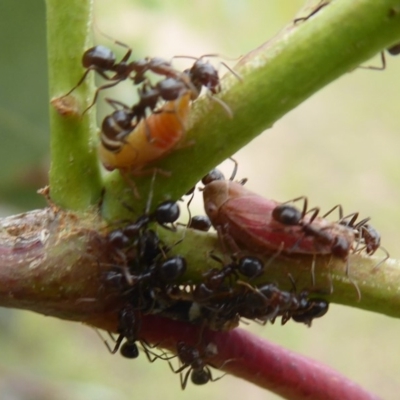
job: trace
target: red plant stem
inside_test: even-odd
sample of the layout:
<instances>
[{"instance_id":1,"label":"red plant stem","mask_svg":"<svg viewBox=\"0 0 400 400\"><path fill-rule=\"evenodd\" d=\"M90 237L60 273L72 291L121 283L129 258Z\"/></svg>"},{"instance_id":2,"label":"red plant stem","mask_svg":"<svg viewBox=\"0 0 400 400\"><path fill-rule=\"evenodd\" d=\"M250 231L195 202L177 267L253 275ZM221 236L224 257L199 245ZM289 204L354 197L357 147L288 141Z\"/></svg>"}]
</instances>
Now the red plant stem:
<instances>
[{"instance_id":1,"label":"red plant stem","mask_svg":"<svg viewBox=\"0 0 400 400\"><path fill-rule=\"evenodd\" d=\"M227 332L216 332L205 329L202 334L202 338L206 344L211 342L217 344L218 354L211 360L214 365L222 365L223 370L273 392L289 400L376 400L380 397L368 392L360 386L339 373L323 364L264 340L242 329L238 328ZM147 316L143 317L142 335L152 342L174 351L177 341L182 340L190 344L197 344L199 337L199 327L180 322L153 316ZM225 360L231 360L224 365Z\"/></svg>"}]
</instances>

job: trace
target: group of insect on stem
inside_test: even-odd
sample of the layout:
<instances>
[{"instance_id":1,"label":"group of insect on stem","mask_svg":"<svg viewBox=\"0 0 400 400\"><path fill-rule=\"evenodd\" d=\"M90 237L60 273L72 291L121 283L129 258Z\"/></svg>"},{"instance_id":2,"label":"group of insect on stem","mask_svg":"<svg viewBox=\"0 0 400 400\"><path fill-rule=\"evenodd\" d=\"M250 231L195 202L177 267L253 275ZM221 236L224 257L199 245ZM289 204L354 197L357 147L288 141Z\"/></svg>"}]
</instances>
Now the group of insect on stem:
<instances>
[{"instance_id":1,"label":"group of insect on stem","mask_svg":"<svg viewBox=\"0 0 400 400\"><path fill-rule=\"evenodd\" d=\"M204 87L210 99L220 104L229 118L234 117L230 107L214 95L221 91L221 84L218 70L207 59L218 55L208 54L200 57L176 56L169 60L156 57L148 57L132 61L132 49L117 40L118 45L128 48L125 54L119 61L111 50L101 45L90 48L83 55L82 62L85 72L79 81L63 98L73 93L75 89L81 85L92 70L109 82L97 88L92 102L81 114L85 114L96 102L99 92L128 79L137 89L138 101L132 105L127 105L117 99L106 98L106 102L115 110L103 119L101 126L99 157L107 170L119 169L124 176L143 173L143 168L164 156L174 149L191 144L183 143L192 102L197 99ZM174 67L173 60L179 58L195 59L193 65L189 68L181 71ZM219 62L240 80L241 78L225 62ZM162 78L155 83L150 80L150 73Z\"/></svg>"},{"instance_id":2,"label":"group of insect on stem","mask_svg":"<svg viewBox=\"0 0 400 400\"><path fill-rule=\"evenodd\" d=\"M118 336L113 347L104 339L108 350L113 354L119 351L126 358L138 358L139 344L151 363L158 359L167 361L173 371L180 374L181 388L186 388L189 378L196 386L220 379L213 377L210 367L220 368L212 360L219 353L216 344L205 340L203 334L205 329L224 331L237 327L241 320L252 320L262 324L273 323L280 317L283 326L290 320L310 326L313 320L326 314L329 307L326 297L334 288L317 288L315 274L316 257L325 256L327 272L333 258L342 261L347 276L351 279L350 256L355 253L373 254L381 247L388 254L380 245L380 234L369 224L369 218L359 219L359 213L344 214L340 204L321 216L319 207L309 208L305 195L284 203L264 198L243 187L246 181L234 182L237 166L235 162L235 170L228 181L219 170L213 170L201 180L205 215L191 216L189 206L196 192L196 186L187 194L192 196L188 202L189 220L183 230L194 230L206 232L212 227L216 230L222 254L210 251L203 262L210 266L195 283L187 278L188 261L177 252L186 235L174 243L166 243L159 238L158 229L177 230L180 208L177 202L170 200L163 201L151 212L151 194L144 214L100 237L108 259L99 263L105 288L123 299L124 306L118 312ZM137 87L138 101L130 107L117 99L105 99L115 110L103 119L100 137L99 154L104 166L109 170L117 169L125 176L138 173L182 143L192 102L197 99L203 87L214 101L221 105L228 117L232 118L233 114L229 106L214 96L222 90L218 70L206 59L215 56L187 57L195 60L190 68L180 71L173 66L173 60L147 57L139 60L131 60L132 49L120 42L115 42L128 50L119 62L111 50L101 45L88 49L83 55L82 64L86 70L77 84L65 96L70 95L86 78L90 71L94 71L108 82L98 88L91 103L82 113L87 112L96 102L99 92L127 80ZM163 344L150 345L141 334L142 316L153 314L199 326L199 335L190 343L183 339L176 342L176 356L157 349ZM283 290L272 276L268 277L268 266L277 258L290 258L298 256L310 256L310 286L306 289L298 290L294 278L288 274L291 290ZM321 2L320 6L307 17L295 21L307 20L327 4ZM170 362L177 356L181 365L176 370ZM155 84L150 80L148 73L161 77ZM335 211L339 217L333 222L326 218ZM388 50L393 54L400 53L400 47L394 46ZM359 300L362 293L355 283ZM153 184L157 170L153 168ZM222 63L239 79L235 72Z\"/></svg>"},{"instance_id":3,"label":"group of insect on stem","mask_svg":"<svg viewBox=\"0 0 400 400\"><path fill-rule=\"evenodd\" d=\"M264 198L246 189L243 185L246 181L237 182L233 181L237 166L230 180L226 180L220 171L214 170L202 179L202 190L206 215L190 217L185 229L198 229L208 231L211 225L216 229L223 249L222 257L210 252L204 262L210 266L196 283L185 277L189 262L181 255L177 254L185 235L175 243L163 243L156 229L176 230L180 209L178 203L170 200L161 203L150 213L150 200L144 214L120 228L111 230L103 240L110 258L109 262L102 264L104 285L124 298L125 305L119 312L118 337L114 348L109 348L113 354L120 349L122 355L129 358L137 358L139 343L151 363L158 359L167 360L174 371L180 373L182 389L186 387L189 377L193 384L203 384L214 380L210 367L221 367L212 363L213 355L219 353L216 345L203 339L202 332L206 329L223 331L235 328L241 320L252 320L264 324L280 318L283 325L290 320L311 326L313 320L326 314L329 305L325 297L331 290L316 288L313 266L316 256L328 256L326 269L333 258L340 259L349 275L349 256L354 253L374 254L380 247L380 235L369 223L369 218L358 220L358 212L344 216L340 204L320 217L320 208L309 208L307 198L300 197L288 202L279 202ZM192 344L180 339L176 345L176 353L181 365L176 371L171 364L172 356L149 345L140 333L141 318L149 313L199 326L199 336ZM278 257L291 257L298 255L310 255L310 274L312 278L308 289L297 291L295 281L288 275L293 290L282 290L273 278L268 279L268 264ZM325 217L337 210L339 215L338 220L332 222ZM193 196L196 192L195 187L187 194ZM302 201L301 209L294 205ZM264 284L256 284L261 278ZM159 228L153 229L154 222Z\"/></svg>"},{"instance_id":4,"label":"group of insect on stem","mask_svg":"<svg viewBox=\"0 0 400 400\"><path fill-rule=\"evenodd\" d=\"M210 267L204 272L199 282L194 283L184 276L189 266L184 257L178 254L180 244L185 238L169 244L163 242L151 224L156 223L159 229L175 230L180 213L178 203L168 200L161 203L150 213L150 203L142 216L118 229L111 230L103 240L110 258L109 262L102 264L104 284L124 298L125 306L120 310L118 330L119 335L111 352L116 353L120 347L123 357L137 358L139 343L150 362L160 358L171 363L172 356L151 347L141 335L140 330L142 315L151 314L199 325L199 336L192 344L182 340L177 341L176 353L181 365L176 371L181 374L181 384L184 389L189 379L195 384L203 384L219 378L213 378L210 367L221 367L212 363L213 354L219 353L216 344L204 341L202 334L204 329L224 331L235 328L241 319L252 320L265 324L281 318L283 324L290 320L310 326L313 320L324 315L328 310L329 303L310 285L310 290L297 291L294 280L290 291L282 290L272 278L269 283L265 259L278 257L282 254L319 254L329 247L326 238L331 234L340 235L333 228L354 232L354 239L358 231L360 241L368 241L362 231L367 221L355 224L356 218L342 218L346 223L329 223L329 229L324 229L328 222L315 211L310 218L305 205L302 212L290 204L280 203L265 199L245 189L240 182L225 180L223 174L215 169L202 179L204 203L207 216L190 217L186 229L209 230L211 224L217 230L224 247L222 257L210 252L205 261ZM235 226L235 219L239 216L245 223L249 211L240 205L240 201L257 203L264 214L256 216L265 223L259 228L265 233L262 244L243 238L250 233L251 228L244 223ZM330 254L334 257L339 256L333 251L335 240L330 240ZM278 244L273 235L285 239ZM265 284L252 283L261 277ZM311 250L304 245L308 240L312 246ZM339 257L344 259L344 254L340 253ZM222 193L224 200L218 197ZM192 189L189 194L196 194ZM217 189L218 195L212 193ZM231 204L237 200L239 204Z\"/></svg>"}]
</instances>

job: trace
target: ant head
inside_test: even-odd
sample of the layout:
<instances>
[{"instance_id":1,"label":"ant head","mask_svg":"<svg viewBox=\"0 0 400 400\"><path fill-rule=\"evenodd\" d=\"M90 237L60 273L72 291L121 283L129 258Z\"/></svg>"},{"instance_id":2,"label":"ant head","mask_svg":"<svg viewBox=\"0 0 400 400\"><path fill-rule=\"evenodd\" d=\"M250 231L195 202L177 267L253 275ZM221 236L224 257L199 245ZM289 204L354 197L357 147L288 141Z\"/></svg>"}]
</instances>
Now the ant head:
<instances>
[{"instance_id":1,"label":"ant head","mask_svg":"<svg viewBox=\"0 0 400 400\"><path fill-rule=\"evenodd\" d=\"M180 211L179 206L176 202L171 200L167 200L167 201L162 202L156 209L154 213L154 217L157 222L161 225L163 225L167 223L172 223L176 222L180 215Z\"/></svg>"},{"instance_id":2,"label":"ant head","mask_svg":"<svg viewBox=\"0 0 400 400\"><path fill-rule=\"evenodd\" d=\"M159 275L163 280L168 282L172 282L178 279L185 273L187 266L186 260L181 256L175 256L167 259L163 261L159 267Z\"/></svg>"},{"instance_id":3,"label":"ant head","mask_svg":"<svg viewBox=\"0 0 400 400\"><path fill-rule=\"evenodd\" d=\"M208 62L205 62L200 59L195 62L190 70L190 76L191 80L195 86L203 86L210 90L214 94L218 93L221 90L220 85L220 80L219 75L217 69L213 65Z\"/></svg>"},{"instance_id":4,"label":"ant head","mask_svg":"<svg viewBox=\"0 0 400 400\"><path fill-rule=\"evenodd\" d=\"M210 381L211 377L211 373L209 369L205 368L206 369L192 370L191 376L191 380L193 384L197 385L201 385L205 384Z\"/></svg>"},{"instance_id":5,"label":"ant head","mask_svg":"<svg viewBox=\"0 0 400 400\"><path fill-rule=\"evenodd\" d=\"M113 67L116 61L116 57L112 51L106 47L99 45L89 49L84 52L82 59L82 64L84 68L97 67L103 69L109 69Z\"/></svg>"},{"instance_id":6,"label":"ant head","mask_svg":"<svg viewBox=\"0 0 400 400\"><path fill-rule=\"evenodd\" d=\"M137 346L135 342L126 341L121 347L120 352L120 353L123 357L133 359L138 357L139 355L139 351Z\"/></svg>"},{"instance_id":7,"label":"ant head","mask_svg":"<svg viewBox=\"0 0 400 400\"><path fill-rule=\"evenodd\" d=\"M205 185L206 185L214 181L221 180L225 180L225 177L221 171L217 169L213 169L206 175L202 178L201 182Z\"/></svg>"},{"instance_id":8,"label":"ant head","mask_svg":"<svg viewBox=\"0 0 400 400\"><path fill-rule=\"evenodd\" d=\"M329 303L322 299L312 299L307 302L307 308L303 311L300 310L292 315L292 319L297 322L301 322L307 324L305 325L311 326L312 319L321 317L326 314L329 308Z\"/></svg>"},{"instance_id":9,"label":"ant head","mask_svg":"<svg viewBox=\"0 0 400 400\"><path fill-rule=\"evenodd\" d=\"M207 216L203 215L198 215L192 217L188 226L188 228L189 228L206 232L210 230L211 225L211 221L210 220Z\"/></svg>"},{"instance_id":10,"label":"ant head","mask_svg":"<svg viewBox=\"0 0 400 400\"><path fill-rule=\"evenodd\" d=\"M249 278L253 278L260 275L263 271L264 270L264 266L261 260L255 257L246 256L239 259L238 265L238 269L240 273Z\"/></svg>"},{"instance_id":11,"label":"ant head","mask_svg":"<svg viewBox=\"0 0 400 400\"><path fill-rule=\"evenodd\" d=\"M276 206L272 212L272 217L278 222L284 225L297 225L301 222L302 215L301 211L295 207L287 204L283 204Z\"/></svg>"},{"instance_id":12,"label":"ant head","mask_svg":"<svg viewBox=\"0 0 400 400\"><path fill-rule=\"evenodd\" d=\"M112 231L108 236L108 242L114 247L120 249L122 249L129 245L129 239L122 230L117 229L117 230Z\"/></svg>"}]
</instances>

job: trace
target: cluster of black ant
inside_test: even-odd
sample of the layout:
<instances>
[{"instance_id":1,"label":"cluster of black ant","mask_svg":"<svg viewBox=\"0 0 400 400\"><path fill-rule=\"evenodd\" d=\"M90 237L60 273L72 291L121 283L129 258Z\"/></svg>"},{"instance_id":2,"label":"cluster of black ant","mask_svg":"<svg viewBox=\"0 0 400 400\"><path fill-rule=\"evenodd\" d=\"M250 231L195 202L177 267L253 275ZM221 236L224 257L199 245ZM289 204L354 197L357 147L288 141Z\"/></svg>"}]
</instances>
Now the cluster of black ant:
<instances>
[{"instance_id":1,"label":"cluster of black ant","mask_svg":"<svg viewBox=\"0 0 400 400\"><path fill-rule=\"evenodd\" d=\"M173 356L158 352L141 336L141 322L144 315L155 314L168 318L198 325L201 333L204 327L217 331L225 331L237 327L241 319L252 320L264 324L273 323L280 317L282 325L290 320L310 326L313 320L326 314L330 304L307 290L297 291L293 281L291 291L283 290L275 283L265 278L266 265L257 250L265 248L267 253L330 255L347 262L349 254L360 248L371 256L380 246L380 234L364 219L357 223L358 213L343 217L341 206L334 207L339 209L339 221L329 224L323 220L327 214L318 218L319 208L307 210L307 198L301 197L286 203L269 202L266 209L271 206L268 238L255 238L252 232L242 235L243 230L238 230L238 237L229 236L230 245L234 242L235 251L226 251L223 259L213 254L207 257L218 265L204 273L200 282L195 283L185 278L188 262L174 250L183 239L172 245L164 243L152 226L156 224L165 229L174 230L181 211L178 204L170 200L161 202L152 213L148 211L134 221L109 232L104 239L104 245L109 254L109 262L101 265L105 286L123 300L124 305L118 314L118 336L112 348L104 341L111 354L119 351L125 358L138 358L140 344L147 358L152 362L158 359L169 361ZM86 70L77 84L65 96L70 94L83 83L90 71L94 71L108 82L97 88L93 100L83 114L95 104L100 92L127 80L137 87L138 100L132 107L114 99L105 99L114 111L102 120L100 139L102 148L107 154L106 168L128 169L132 172L165 154L179 141L185 130L184 118L189 112L189 102L197 99L204 86L210 96L221 92L220 78L217 69L205 59L216 55L210 54L195 58L192 66L184 71L177 70L170 61L156 57L131 60L132 49L120 42L115 42L128 50L119 62L112 50L100 45L90 48L83 54L82 65ZM186 387L189 378L194 384L199 385L215 380L211 374L212 358L219 352L212 343L204 343L200 333L199 344L195 346L179 341L175 350L182 366L173 372L180 373L182 389ZM230 223L221 223L221 207L213 205L214 209L208 208L205 200L206 216L190 216L186 229L207 231L213 226L225 237L229 235ZM165 133L163 119L152 131L148 116L176 114L180 130L173 126ZM223 181L228 188L233 179L228 182L218 170L213 170L201 180L205 188L204 194L213 182ZM296 19L295 23L306 20L330 3L323 1L308 17ZM216 97L210 97L224 108L228 116L232 117L231 109ZM305 200L302 211L291 204L301 199ZM387 50L391 54L400 54L400 46L396 45ZM189 100L182 110L177 102L185 97ZM161 77L157 83L151 83L149 73ZM262 274L266 283L260 285L254 284ZM129 145L133 149L127 156L123 151ZM224 63L221 63L239 79L238 75ZM279 227L281 236L277 235L275 225ZM215 219L208 217L215 211ZM163 107L170 102L174 107Z\"/></svg>"},{"instance_id":2,"label":"cluster of black ant","mask_svg":"<svg viewBox=\"0 0 400 400\"><path fill-rule=\"evenodd\" d=\"M111 255L110 263L103 267L104 284L123 297L125 305L119 312L118 336L114 349L107 346L112 353L119 351L124 357L136 358L139 353L137 344L140 344L148 359L152 362L156 359L168 360L173 357L164 354L156 354L153 349L141 336L140 330L142 315L155 314L165 317L198 325L201 329L206 327L212 330L223 331L235 328L241 319L253 320L263 324L269 322L274 323L277 318L281 318L283 325L290 319L310 326L314 318L322 317L328 310L329 303L323 299L311 297L309 292L303 291L296 293L295 286L293 291L281 290L277 284L271 282L258 286L250 283L265 273L265 263L255 255L229 255L230 261L226 262L212 253L208 257L216 262L216 266L204 273L201 282L195 284L185 278L187 263L184 257L178 254L170 255L171 250L179 246L180 241L170 246L164 243L150 224L155 223L164 229L175 230L177 221L180 215L180 209L178 203L168 200L158 205L153 213L147 212L129 224L109 232L105 239L105 245ZM199 346L192 346L182 341L177 343L177 353L181 366L176 372L187 371L183 377L181 373L181 384L184 389L189 378L195 384L203 384L214 380L210 369L213 352L200 339ZM206 215L190 217L186 229L210 230L211 223ZM224 177L219 171L214 170L201 180L205 185Z\"/></svg>"},{"instance_id":3,"label":"cluster of black ant","mask_svg":"<svg viewBox=\"0 0 400 400\"><path fill-rule=\"evenodd\" d=\"M111 82L97 88L92 103L84 110L83 114L95 104L100 91L114 86L128 79L138 86L138 102L131 106L125 104L117 100L111 99L105 100L116 110L103 119L101 130L101 145L110 152L117 153L126 145L126 139L135 129L142 120L146 121L146 117L153 113L163 112L161 105L166 103L175 101L186 95L192 100L197 99L203 87L212 95L219 93L221 89L220 79L218 71L212 64L204 60L208 57L214 57L214 54L204 55L198 58L187 56L177 56L173 58L191 58L196 60L190 68L183 71L174 68L171 61L156 57L152 58L148 57L138 60L130 60L132 49L118 41L116 43L129 49L119 62L114 54L109 48L99 45L91 48L83 53L82 64L86 71L76 85L67 93L63 97L67 96L83 83L90 71L94 71L104 79ZM155 84L152 84L147 74L148 72L164 77ZM212 97L216 101L224 108L228 115L233 116L230 108L219 99ZM146 137L150 143L153 139L152 132L146 126ZM227 68L239 79L241 78L228 66L222 62L221 63Z\"/></svg>"}]
</instances>

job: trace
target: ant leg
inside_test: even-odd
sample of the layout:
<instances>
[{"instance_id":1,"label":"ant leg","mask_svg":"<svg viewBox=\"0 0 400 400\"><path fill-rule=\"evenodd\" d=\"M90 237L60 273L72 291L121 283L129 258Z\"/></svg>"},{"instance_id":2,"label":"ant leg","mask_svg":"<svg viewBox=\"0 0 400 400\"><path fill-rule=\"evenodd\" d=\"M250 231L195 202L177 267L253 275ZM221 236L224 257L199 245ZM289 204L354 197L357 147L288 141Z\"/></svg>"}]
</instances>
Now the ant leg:
<instances>
[{"instance_id":1,"label":"ant leg","mask_svg":"<svg viewBox=\"0 0 400 400\"><path fill-rule=\"evenodd\" d=\"M166 357L166 355L164 351L162 351L162 355L159 355L150 350L148 347L153 348L143 339L141 339L140 342L142 346L144 352L148 360L152 363L159 359L163 360L168 361L168 360L176 357L176 355L174 355Z\"/></svg>"},{"instance_id":2,"label":"ant leg","mask_svg":"<svg viewBox=\"0 0 400 400\"><path fill-rule=\"evenodd\" d=\"M384 51L381 51L381 66L378 67L374 66L359 66L358 68L362 69L366 69L373 70L382 71L386 69L386 60L385 56Z\"/></svg>"},{"instance_id":3,"label":"ant leg","mask_svg":"<svg viewBox=\"0 0 400 400\"><path fill-rule=\"evenodd\" d=\"M101 73L97 67L96 66L92 66L88 68L87 68L83 75L78 82L72 89L62 96L59 98L63 98L71 94L75 89L81 85L91 70L98 72L100 75ZM108 77L105 79L109 79Z\"/></svg>"},{"instance_id":4,"label":"ant leg","mask_svg":"<svg viewBox=\"0 0 400 400\"><path fill-rule=\"evenodd\" d=\"M309 16L294 19L294 24L296 24L301 21L306 21L330 3L330 1L327 1L321 0L317 7L308 15Z\"/></svg>"},{"instance_id":5,"label":"ant leg","mask_svg":"<svg viewBox=\"0 0 400 400\"><path fill-rule=\"evenodd\" d=\"M313 258L313 259L311 267L312 286L315 287L316 283L315 271L316 263L316 256L314 253Z\"/></svg>"},{"instance_id":6,"label":"ant leg","mask_svg":"<svg viewBox=\"0 0 400 400\"><path fill-rule=\"evenodd\" d=\"M120 106L125 110L130 112L131 110L131 108L124 103L120 102L120 101L109 98L105 98L105 100L110 106L116 110L118 110L118 107L116 106Z\"/></svg>"},{"instance_id":7,"label":"ant leg","mask_svg":"<svg viewBox=\"0 0 400 400\"><path fill-rule=\"evenodd\" d=\"M121 83L121 79L119 79L109 84L103 85L97 88L91 104L83 111L82 116L95 104L98 97L100 91L104 89L110 88L117 85L120 81Z\"/></svg>"},{"instance_id":8,"label":"ant leg","mask_svg":"<svg viewBox=\"0 0 400 400\"><path fill-rule=\"evenodd\" d=\"M385 255L384 259L383 259L377 264L373 267L372 272L376 272L376 271L380 266L382 264L390 258L390 254L389 253L384 247L380 246L379 245L380 250L381 248L383 252L384 250Z\"/></svg>"},{"instance_id":9,"label":"ant leg","mask_svg":"<svg viewBox=\"0 0 400 400\"><path fill-rule=\"evenodd\" d=\"M180 373L185 369L189 366L185 364L181 366L180 366L176 371L172 365L172 364L168 359L168 363L172 372L176 373Z\"/></svg>"},{"instance_id":10,"label":"ant leg","mask_svg":"<svg viewBox=\"0 0 400 400\"><path fill-rule=\"evenodd\" d=\"M111 36L106 35L104 35L110 39L114 40L114 43L122 47L128 48L126 53L123 57L119 63L126 62L130 57L132 53L132 48L131 48L126 44L118 40L112 39Z\"/></svg>"},{"instance_id":11,"label":"ant leg","mask_svg":"<svg viewBox=\"0 0 400 400\"><path fill-rule=\"evenodd\" d=\"M133 180L132 180L128 171L121 169L119 169L119 171L123 179L125 180L132 190L134 195L136 199L140 199L141 197L138 190L137 186Z\"/></svg>"},{"instance_id":12,"label":"ant leg","mask_svg":"<svg viewBox=\"0 0 400 400\"><path fill-rule=\"evenodd\" d=\"M188 229L191 224L192 220L192 214L190 209L190 205L192 201L194 198L195 192L193 192L193 193L187 204L188 216L189 216L188 221L186 225L186 229L187 227Z\"/></svg>"},{"instance_id":13,"label":"ant leg","mask_svg":"<svg viewBox=\"0 0 400 400\"><path fill-rule=\"evenodd\" d=\"M181 386L182 390L186 390L184 389L186 388L189 376L192 371L192 368L190 368L186 373L184 379L182 378L183 374L181 372L180 374L180 378Z\"/></svg>"},{"instance_id":14,"label":"ant leg","mask_svg":"<svg viewBox=\"0 0 400 400\"><path fill-rule=\"evenodd\" d=\"M98 73L102 78L106 80L110 80L113 78L111 78L102 71L99 67L95 66L91 66L86 69L86 70L83 75L75 86L67 93L59 98L63 98L71 94L75 89L81 85L86 78L88 74L90 71L94 71ZM97 94L95 94L95 98L94 102L90 105L90 107L92 106L97 98ZM100 89L99 87L96 92ZM117 83L119 82L118 80Z\"/></svg>"},{"instance_id":15,"label":"ant leg","mask_svg":"<svg viewBox=\"0 0 400 400\"><path fill-rule=\"evenodd\" d=\"M346 262L346 266L345 271L346 275L349 280L350 283L355 287L357 294L357 301L360 302L362 297L360 289L357 283L350 277L349 272L349 259L347 256Z\"/></svg>"},{"instance_id":16,"label":"ant leg","mask_svg":"<svg viewBox=\"0 0 400 400\"><path fill-rule=\"evenodd\" d=\"M124 335L120 334L117 339L115 345L113 349L111 348L106 339L103 338L100 333L96 328L95 330L96 332L99 337L103 342L111 354L115 354L118 350L121 344L123 339L124 339ZM108 334L112 337L110 333Z\"/></svg>"},{"instance_id":17,"label":"ant leg","mask_svg":"<svg viewBox=\"0 0 400 400\"><path fill-rule=\"evenodd\" d=\"M275 259L279 257L282 252L284 248L284 242L281 242L281 243L278 249L271 257L265 265L264 268L265 271L269 266Z\"/></svg>"},{"instance_id":18,"label":"ant leg","mask_svg":"<svg viewBox=\"0 0 400 400\"><path fill-rule=\"evenodd\" d=\"M358 229L362 228L365 229L364 225L366 225L368 221L370 221L371 218L369 217L366 218L357 223L354 227L354 229ZM356 220L355 218L354 221Z\"/></svg>"},{"instance_id":19,"label":"ant leg","mask_svg":"<svg viewBox=\"0 0 400 400\"><path fill-rule=\"evenodd\" d=\"M319 207L315 207L307 211L306 212L304 215L308 214L312 212L311 216L307 224L308 225L310 225L317 217L320 211L320 209Z\"/></svg>"},{"instance_id":20,"label":"ant leg","mask_svg":"<svg viewBox=\"0 0 400 400\"><path fill-rule=\"evenodd\" d=\"M343 220L343 209L341 205L339 204L335 206L323 215L322 218L325 218L329 215L335 210L338 209L339 217L339 221ZM347 217L354 215L352 214ZM358 214L357 215L358 217Z\"/></svg>"},{"instance_id":21,"label":"ant leg","mask_svg":"<svg viewBox=\"0 0 400 400\"><path fill-rule=\"evenodd\" d=\"M209 368L210 367L205 367L209 375L209 381L211 382L215 382L221 379L227 375L227 373L225 373L222 375L216 378L213 378L211 371ZM235 361L235 359L230 359L228 360L227 360L219 367L218 368L211 364L209 364L213 366L213 367L218 369L222 369L225 365L226 364L230 362Z\"/></svg>"},{"instance_id":22,"label":"ant leg","mask_svg":"<svg viewBox=\"0 0 400 400\"><path fill-rule=\"evenodd\" d=\"M358 211L354 213L352 213L344 217L339 218L338 223L341 224L343 223L341 222L346 222L345 226L350 227L356 229L354 225L354 224L357 219L359 215ZM349 219L350 218L352 218L348 221L345 221Z\"/></svg>"}]
</instances>

